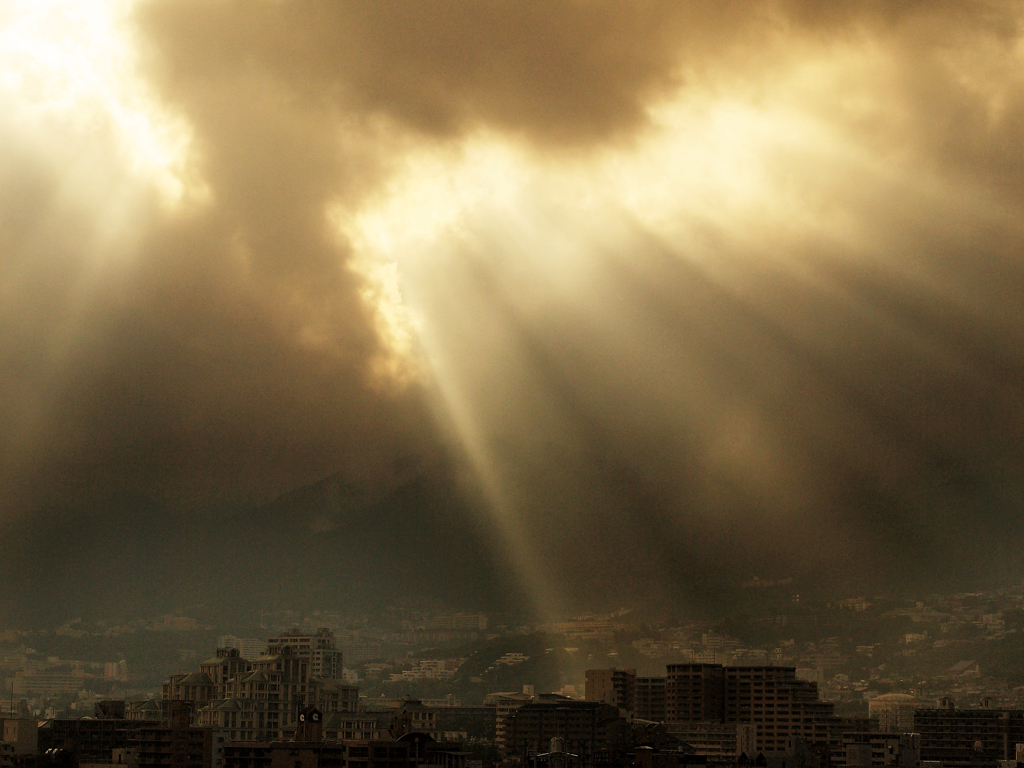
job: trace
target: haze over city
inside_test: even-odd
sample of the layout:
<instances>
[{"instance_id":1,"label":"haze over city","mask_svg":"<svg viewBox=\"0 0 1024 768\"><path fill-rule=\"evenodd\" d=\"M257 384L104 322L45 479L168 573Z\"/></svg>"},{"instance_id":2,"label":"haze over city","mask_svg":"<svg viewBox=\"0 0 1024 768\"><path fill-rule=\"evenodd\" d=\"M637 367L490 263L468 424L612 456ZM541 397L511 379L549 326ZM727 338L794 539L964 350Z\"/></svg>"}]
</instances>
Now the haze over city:
<instances>
[{"instance_id":1,"label":"haze over city","mask_svg":"<svg viewBox=\"0 0 1024 768\"><path fill-rule=\"evenodd\" d=\"M793 592L843 595L987 588L1019 579L1024 463L1024 8L1012 0L658 2L445 0L314 4L295 0L11 0L0 5L0 565L0 619L13 628L86 615L152 615L190 605L279 610L386 602L396 595L440 599L457 610L519 610L547 619L626 606L698 613L722 609L744 582L792 580Z\"/></svg>"}]
</instances>

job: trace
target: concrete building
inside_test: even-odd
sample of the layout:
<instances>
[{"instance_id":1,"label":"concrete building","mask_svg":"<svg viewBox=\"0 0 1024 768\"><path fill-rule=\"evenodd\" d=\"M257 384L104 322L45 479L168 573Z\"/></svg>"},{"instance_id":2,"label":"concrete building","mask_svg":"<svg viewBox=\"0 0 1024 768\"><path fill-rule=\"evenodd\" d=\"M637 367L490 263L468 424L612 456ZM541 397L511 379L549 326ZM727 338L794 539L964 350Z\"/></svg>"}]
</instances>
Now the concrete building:
<instances>
[{"instance_id":1,"label":"concrete building","mask_svg":"<svg viewBox=\"0 0 1024 768\"><path fill-rule=\"evenodd\" d=\"M213 768L214 740L218 733L209 728L191 727L167 727L138 724L136 728L128 733L127 747L140 767L151 766L173 766L173 768ZM108 754L107 761L112 758Z\"/></svg>"},{"instance_id":2,"label":"concrete building","mask_svg":"<svg viewBox=\"0 0 1024 768\"><path fill-rule=\"evenodd\" d=\"M631 746L631 725L621 714L619 708L601 702L569 699L551 694L544 694L518 708L512 715L510 733L506 747L507 754L530 762L535 755L548 752L552 738L563 739L566 751L579 756L584 765L590 764L599 752Z\"/></svg>"},{"instance_id":3,"label":"concrete building","mask_svg":"<svg viewBox=\"0 0 1024 768\"><path fill-rule=\"evenodd\" d=\"M446 630L460 632L480 632L486 630L488 626L488 617L484 614L475 614L458 613L454 614L434 616L426 625L427 630Z\"/></svg>"},{"instance_id":4,"label":"concrete building","mask_svg":"<svg viewBox=\"0 0 1024 768\"><path fill-rule=\"evenodd\" d=\"M420 700L412 697L406 697L392 714L389 727L391 736L397 739L412 733L422 733L426 734L436 741L440 741L440 735L437 729L435 711L424 706Z\"/></svg>"},{"instance_id":5,"label":"concrete building","mask_svg":"<svg viewBox=\"0 0 1024 768\"><path fill-rule=\"evenodd\" d=\"M585 699L589 701L599 701L631 712L635 712L637 689L637 678L635 669L603 669L585 670Z\"/></svg>"},{"instance_id":6,"label":"concrete building","mask_svg":"<svg viewBox=\"0 0 1024 768\"><path fill-rule=\"evenodd\" d=\"M878 727L881 732L897 734L914 732L914 711L923 706L923 702L916 697L906 694L890 693L878 696L870 700L868 704L868 710L869 718L878 718Z\"/></svg>"},{"instance_id":7,"label":"concrete building","mask_svg":"<svg viewBox=\"0 0 1024 768\"><path fill-rule=\"evenodd\" d=\"M688 724L672 726L671 734L690 747L692 754L704 756L715 762L732 762L744 754L751 758L756 757L756 736L757 726L748 724L693 722Z\"/></svg>"},{"instance_id":8,"label":"concrete building","mask_svg":"<svg viewBox=\"0 0 1024 768\"><path fill-rule=\"evenodd\" d=\"M458 706L442 705L434 707L436 715L436 728L448 739L452 737L446 734L457 732L465 733L464 739L493 742L496 737L497 706L476 705Z\"/></svg>"},{"instance_id":9,"label":"concrete building","mask_svg":"<svg viewBox=\"0 0 1024 768\"><path fill-rule=\"evenodd\" d=\"M42 754L52 750L59 750L68 756L71 765L102 764L117 764L119 758L122 765L137 766L173 766L177 768L216 768L214 760L216 739L225 737L213 730L188 725L188 708L179 708L175 714L176 722L170 726L152 722L123 719L59 719L44 721L39 728L38 752Z\"/></svg>"},{"instance_id":10,"label":"concrete building","mask_svg":"<svg viewBox=\"0 0 1024 768\"><path fill-rule=\"evenodd\" d=\"M247 638L231 635L221 635L218 640L218 646L222 648L234 649L238 650L241 656L246 659L255 658L263 655L267 647L267 642L256 638Z\"/></svg>"},{"instance_id":11,"label":"concrete building","mask_svg":"<svg viewBox=\"0 0 1024 768\"><path fill-rule=\"evenodd\" d=\"M664 722L666 718L666 677L638 677L636 681L636 703L633 712L635 717L656 722Z\"/></svg>"},{"instance_id":12,"label":"concrete building","mask_svg":"<svg viewBox=\"0 0 1024 768\"><path fill-rule=\"evenodd\" d=\"M309 663L309 674L314 677L335 680L341 680L343 673L342 653L336 646L333 632L328 628L319 628L315 633L305 634L296 629L291 629L279 636L268 639L266 655L279 655L288 646L298 657L307 659Z\"/></svg>"},{"instance_id":13,"label":"concrete building","mask_svg":"<svg viewBox=\"0 0 1024 768\"><path fill-rule=\"evenodd\" d=\"M357 740L336 742L318 741L281 741L269 743L252 742L227 745L224 751L224 768L466 768L466 754L458 744L442 743L420 738L404 740Z\"/></svg>"},{"instance_id":14,"label":"concrete building","mask_svg":"<svg viewBox=\"0 0 1024 768\"><path fill-rule=\"evenodd\" d=\"M315 706L325 713L352 713L358 709L359 697L359 690L358 686L346 684L333 679L319 679L315 678L310 681L312 693L311 698Z\"/></svg>"},{"instance_id":15,"label":"concrete building","mask_svg":"<svg viewBox=\"0 0 1024 768\"><path fill-rule=\"evenodd\" d=\"M132 702L126 705L125 718L132 721L155 722L159 723L162 719L164 706L167 702L163 700L146 700L139 702Z\"/></svg>"},{"instance_id":16,"label":"concrete building","mask_svg":"<svg viewBox=\"0 0 1024 768\"><path fill-rule=\"evenodd\" d=\"M833 761L833 765L842 765L848 768L865 768L881 766L896 766L900 768L920 768L922 763L921 758L921 739L919 734L906 733L902 734L859 732L857 733L843 733L841 749Z\"/></svg>"},{"instance_id":17,"label":"concrete building","mask_svg":"<svg viewBox=\"0 0 1024 768\"><path fill-rule=\"evenodd\" d=\"M351 712L324 712L323 731L324 739L328 741L364 740L382 739L387 735L380 727L377 718L369 716L365 713ZM289 734L286 730L284 738L288 738Z\"/></svg>"},{"instance_id":18,"label":"concrete building","mask_svg":"<svg viewBox=\"0 0 1024 768\"><path fill-rule=\"evenodd\" d=\"M45 753L51 750L62 750L71 755L75 763L91 763L110 762L114 751L127 749L129 733L140 724L126 719L52 719L43 721L38 727L38 753Z\"/></svg>"},{"instance_id":19,"label":"concrete building","mask_svg":"<svg viewBox=\"0 0 1024 768\"><path fill-rule=\"evenodd\" d=\"M38 738L38 721L31 719L7 719L2 721L2 741L13 746L12 754L17 762L17 758L32 755L36 755L39 747Z\"/></svg>"},{"instance_id":20,"label":"concrete building","mask_svg":"<svg viewBox=\"0 0 1024 768\"><path fill-rule=\"evenodd\" d=\"M767 752L783 752L789 737L800 736L810 744L830 743L838 734L839 721L834 715L834 705L819 701L817 685L797 678L794 667L748 666L727 667L705 664L677 664L667 666L666 695L666 722L671 730L695 722L757 725L755 749Z\"/></svg>"},{"instance_id":21,"label":"concrete building","mask_svg":"<svg viewBox=\"0 0 1024 768\"><path fill-rule=\"evenodd\" d=\"M166 702L185 702L194 713L194 723L226 732L231 741L267 740L280 738L286 730L295 726L299 712L305 707L314 706L326 713L352 713L358 709L358 687L344 684L335 677L319 678L310 673L314 659L325 665L330 658L330 637L317 635L304 638L316 642L314 647L299 637L296 644L269 645L267 649L277 651L248 661L235 648L220 648L215 656L202 662L198 672L171 676L163 686L164 705L145 704L129 710L128 717L135 720L157 720L167 725ZM340 653L336 652L335 661L340 662Z\"/></svg>"},{"instance_id":22,"label":"concrete building","mask_svg":"<svg viewBox=\"0 0 1024 768\"><path fill-rule=\"evenodd\" d=\"M411 750L408 744L391 741L329 742L278 741L274 742L244 742L226 745L224 752L224 768L416 768L410 756Z\"/></svg>"},{"instance_id":23,"label":"concrete building","mask_svg":"<svg viewBox=\"0 0 1024 768\"><path fill-rule=\"evenodd\" d=\"M10 688L12 695L19 697L41 698L46 697L57 697L62 695L75 694L82 689L89 678L83 672L59 672L48 670L17 670L11 679Z\"/></svg>"},{"instance_id":24,"label":"concrete building","mask_svg":"<svg viewBox=\"0 0 1024 768\"><path fill-rule=\"evenodd\" d=\"M916 710L914 716L915 729L921 736L921 756L923 761L940 761L945 768L960 766L994 765L1001 760L1012 760L1016 758L1016 744L1024 742L1024 710L998 709L964 710L954 708L951 704L945 708Z\"/></svg>"},{"instance_id":25,"label":"concrete building","mask_svg":"<svg viewBox=\"0 0 1024 768\"><path fill-rule=\"evenodd\" d=\"M534 696L525 692L499 692L486 695L484 701L484 706L495 706L495 736L494 741L499 750L505 752L511 732L511 722L515 711L520 707L533 700Z\"/></svg>"},{"instance_id":26,"label":"concrete building","mask_svg":"<svg viewBox=\"0 0 1024 768\"><path fill-rule=\"evenodd\" d=\"M229 732L231 740L269 740L280 738L282 729L296 724L300 710L314 703L316 686L310 683L308 659L297 654L288 646L284 646L280 653L264 656L250 662L245 673L237 674L223 684L223 699L211 702L198 710L199 723Z\"/></svg>"},{"instance_id":27,"label":"concrete building","mask_svg":"<svg viewBox=\"0 0 1024 768\"><path fill-rule=\"evenodd\" d=\"M696 663L667 665L666 690L666 723L670 725L692 722L725 722L725 673L722 665Z\"/></svg>"},{"instance_id":28,"label":"concrete building","mask_svg":"<svg viewBox=\"0 0 1024 768\"><path fill-rule=\"evenodd\" d=\"M206 675L213 687L213 698L217 699L225 697L226 684L238 676L249 671L249 658L259 658L259 656L245 656L237 648L229 647L219 647L214 656L200 663L199 672Z\"/></svg>"}]
</instances>

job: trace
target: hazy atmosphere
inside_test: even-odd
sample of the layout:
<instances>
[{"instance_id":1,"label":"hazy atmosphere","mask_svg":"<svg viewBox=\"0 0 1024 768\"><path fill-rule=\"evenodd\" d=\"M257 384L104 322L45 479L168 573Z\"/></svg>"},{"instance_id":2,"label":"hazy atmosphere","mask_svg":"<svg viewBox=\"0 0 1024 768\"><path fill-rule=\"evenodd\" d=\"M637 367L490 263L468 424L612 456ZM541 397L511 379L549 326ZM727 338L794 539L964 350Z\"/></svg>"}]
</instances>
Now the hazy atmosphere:
<instances>
[{"instance_id":1,"label":"hazy atmosphere","mask_svg":"<svg viewBox=\"0 0 1024 768\"><path fill-rule=\"evenodd\" d=\"M1024 10L1017 0L769 1L450 0L310 3L305 0L0 1L0 576L0 616L8 623L198 604L229 607L334 606L401 595L439 597L454 607L531 610L544 617L623 606L707 611L746 580L792 578L800 591L929 590L1020 578L1024 453Z\"/></svg>"}]
</instances>

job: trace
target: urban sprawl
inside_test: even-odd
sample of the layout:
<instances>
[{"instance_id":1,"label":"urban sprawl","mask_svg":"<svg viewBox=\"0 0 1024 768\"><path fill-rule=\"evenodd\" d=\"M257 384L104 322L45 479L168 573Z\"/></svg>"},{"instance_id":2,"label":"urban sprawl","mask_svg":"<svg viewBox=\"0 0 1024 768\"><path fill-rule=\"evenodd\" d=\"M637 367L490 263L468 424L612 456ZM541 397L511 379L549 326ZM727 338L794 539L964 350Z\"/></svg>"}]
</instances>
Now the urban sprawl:
<instances>
[{"instance_id":1,"label":"urban sprawl","mask_svg":"<svg viewBox=\"0 0 1024 768\"><path fill-rule=\"evenodd\" d=\"M169 766L176 768L514 768L746 766L773 768L876 766L1007 768L1024 763L1024 589L910 599L860 597L825 603L801 600L787 580L745 582L740 603L726 618L660 622L628 610L533 626L479 613L452 613L439 606L393 608L378 614L262 612L252 627L271 631L224 635L216 625L188 612L121 623L73 619L52 630L0 632L0 664L6 682L0 767Z\"/></svg>"}]
</instances>

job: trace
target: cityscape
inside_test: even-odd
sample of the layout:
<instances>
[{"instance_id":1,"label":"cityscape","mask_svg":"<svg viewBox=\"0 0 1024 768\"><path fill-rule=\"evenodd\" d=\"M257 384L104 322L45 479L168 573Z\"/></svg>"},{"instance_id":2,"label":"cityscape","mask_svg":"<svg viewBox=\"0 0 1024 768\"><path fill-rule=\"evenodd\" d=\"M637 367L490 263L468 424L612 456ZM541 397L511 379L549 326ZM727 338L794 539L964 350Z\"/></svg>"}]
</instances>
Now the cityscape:
<instances>
[{"instance_id":1,"label":"cityscape","mask_svg":"<svg viewBox=\"0 0 1024 768\"><path fill-rule=\"evenodd\" d=\"M1007 0L0 0L0 768L1024 768L1024 2Z\"/></svg>"},{"instance_id":2,"label":"cityscape","mask_svg":"<svg viewBox=\"0 0 1024 768\"><path fill-rule=\"evenodd\" d=\"M0 640L8 703L3 712L6 760L12 765L126 762L131 765L258 766L301 747L312 764L477 766L526 765L536 761L594 765L653 760L655 764L740 766L764 761L806 766L977 766L1015 763L1024 735L1024 584L992 592L932 596L924 600L858 597L811 605L791 592L792 579L777 583L748 581L763 612L656 624L627 609L544 624L505 624L502 616L394 606L375 616L322 610L306 616L262 613L257 620L265 638L226 634L183 613L121 624L72 620L50 630L5 633Z\"/></svg>"}]
</instances>

